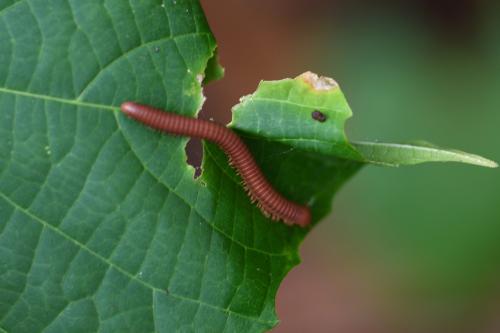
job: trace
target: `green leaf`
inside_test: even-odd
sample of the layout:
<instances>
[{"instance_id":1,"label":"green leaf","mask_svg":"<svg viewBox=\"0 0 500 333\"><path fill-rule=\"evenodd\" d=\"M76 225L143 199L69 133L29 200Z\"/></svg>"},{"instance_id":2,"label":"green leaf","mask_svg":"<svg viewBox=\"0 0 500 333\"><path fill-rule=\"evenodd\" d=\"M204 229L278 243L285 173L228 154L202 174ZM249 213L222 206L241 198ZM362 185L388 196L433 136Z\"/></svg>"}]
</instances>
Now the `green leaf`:
<instances>
[{"instance_id":1,"label":"green leaf","mask_svg":"<svg viewBox=\"0 0 500 333\"><path fill-rule=\"evenodd\" d=\"M234 113L232 127L246 133L247 136L259 137L266 140L285 143L290 146L306 151L314 152L367 163L380 164L389 166L408 165L429 162L458 162L493 168L498 166L496 163L480 156L456 150L444 149L423 141L404 144L385 143L360 141L356 142L349 142L344 131L344 123L352 114L350 109L337 83L330 78L320 77L313 73L307 72L294 79L289 79L261 83L256 93L242 98L242 103L234 108ZM327 119L323 122L310 120L314 111L319 111L324 114Z\"/></svg>"},{"instance_id":2,"label":"green leaf","mask_svg":"<svg viewBox=\"0 0 500 333\"><path fill-rule=\"evenodd\" d=\"M261 82L256 93L242 98L240 104L234 108L232 127L251 135L278 142L307 151L331 155L349 159L362 160L362 158L348 142L344 132L344 122L353 115L337 83L330 78L320 77L313 73L307 72L297 78L277 81ZM315 121L312 117L313 111L320 111L328 120L324 122Z\"/></svg>"},{"instance_id":3,"label":"green leaf","mask_svg":"<svg viewBox=\"0 0 500 333\"><path fill-rule=\"evenodd\" d=\"M203 99L200 83L221 77L222 71L216 60L216 44L197 1L47 0L0 1L0 143L0 244L0 332L80 332L265 331L277 323L274 307L275 292L286 273L299 262L297 249L308 230L269 221L249 199L224 154L215 145L205 144L204 175L195 180L193 168L187 165L184 149L187 139L158 134L123 116L117 109L121 102L131 100L194 116L201 106ZM233 128L241 133L271 182L288 198L311 205L315 223L330 212L332 197L339 187L369 159L381 163L395 163L394 159L367 153L350 145L344 135L344 121L352 114L336 83L309 73L295 79L264 83L235 109ZM319 123L310 116L314 110L323 112L328 120Z\"/></svg>"},{"instance_id":4,"label":"green leaf","mask_svg":"<svg viewBox=\"0 0 500 333\"><path fill-rule=\"evenodd\" d=\"M446 149L440 148L434 145L424 142L419 142L403 144L372 142L352 142L352 144L363 157L366 162L391 166L408 165L430 162L457 162L492 168L498 167L497 163L480 156L463 152L458 150Z\"/></svg>"}]
</instances>

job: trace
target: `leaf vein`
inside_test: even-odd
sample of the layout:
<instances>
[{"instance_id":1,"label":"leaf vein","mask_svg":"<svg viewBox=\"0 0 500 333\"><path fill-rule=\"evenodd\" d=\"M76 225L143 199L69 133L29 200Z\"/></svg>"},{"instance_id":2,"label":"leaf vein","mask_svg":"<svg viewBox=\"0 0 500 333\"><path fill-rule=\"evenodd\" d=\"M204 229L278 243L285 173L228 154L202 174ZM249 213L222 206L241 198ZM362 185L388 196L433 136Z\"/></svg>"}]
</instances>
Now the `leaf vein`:
<instances>
[{"instance_id":1,"label":"leaf vein","mask_svg":"<svg viewBox=\"0 0 500 333\"><path fill-rule=\"evenodd\" d=\"M207 33L197 33L191 32L189 33L181 34L173 36L170 36L150 41L143 44L137 46L125 52L118 57L113 59L102 67L94 77L90 79L79 95L75 100L82 100L85 94L95 83L99 78L101 74L110 68L116 63L122 59L127 57L134 53L139 51L143 49L162 42L173 40L177 47L176 39L178 38L190 36L196 36L207 35ZM185 61L183 57L181 58Z\"/></svg>"},{"instance_id":2,"label":"leaf vein","mask_svg":"<svg viewBox=\"0 0 500 333\"><path fill-rule=\"evenodd\" d=\"M154 291L160 292L177 299L188 301L200 304L225 313L230 313L243 318L259 323L267 325L272 325L275 323L273 322L264 321L258 318L229 310L199 300L184 296L166 292L157 288L145 281L137 278L124 269L110 261L96 252L79 242L41 218L16 203L2 192L0 192L0 198L3 198L7 203L11 205L19 211L29 217L66 239L78 247L94 256L130 279Z\"/></svg>"}]
</instances>

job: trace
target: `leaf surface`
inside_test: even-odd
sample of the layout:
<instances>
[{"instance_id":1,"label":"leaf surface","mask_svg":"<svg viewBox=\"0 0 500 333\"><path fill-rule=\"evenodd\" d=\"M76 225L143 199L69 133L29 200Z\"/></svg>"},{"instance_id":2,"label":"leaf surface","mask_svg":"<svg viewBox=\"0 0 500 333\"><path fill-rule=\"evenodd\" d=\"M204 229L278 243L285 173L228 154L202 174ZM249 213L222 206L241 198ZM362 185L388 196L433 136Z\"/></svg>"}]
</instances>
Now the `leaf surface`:
<instances>
[{"instance_id":1,"label":"leaf surface","mask_svg":"<svg viewBox=\"0 0 500 333\"><path fill-rule=\"evenodd\" d=\"M0 172L0 332L82 332L265 331L277 323L274 307L275 292L286 273L299 262L297 249L308 230L270 222L248 198L236 173L229 167L226 156L214 145L205 144L204 174L196 180L183 152L187 139L159 134L121 115L117 107L125 100L134 100L194 117L203 100L200 82L218 78L222 72L215 59L216 45L197 1L45 0L0 1ZM244 137L271 182L290 199L311 205L315 223L330 212L333 193L368 160L391 164L402 162L352 146L346 139L343 126L351 112L339 88L328 80L321 83L311 73L296 79L262 83L257 92L236 107L232 127ZM315 109L324 113L328 120L319 123L310 116Z\"/></svg>"}]
</instances>

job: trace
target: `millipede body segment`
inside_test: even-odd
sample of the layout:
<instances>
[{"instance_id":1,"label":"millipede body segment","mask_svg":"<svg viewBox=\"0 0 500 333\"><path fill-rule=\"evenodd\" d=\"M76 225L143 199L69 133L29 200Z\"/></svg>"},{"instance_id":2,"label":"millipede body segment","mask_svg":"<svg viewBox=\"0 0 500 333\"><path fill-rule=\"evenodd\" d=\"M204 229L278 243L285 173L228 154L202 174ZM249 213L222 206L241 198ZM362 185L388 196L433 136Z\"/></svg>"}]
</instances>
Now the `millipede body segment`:
<instances>
[{"instance_id":1,"label":"millipede body segment","mask_svg":"<svg viewBox=\"0 0 500 333\"><path fill-rule=\"evenodd\" d=\"M275 220L282 220L288 224L295 224L304 227L310 224L311 214L308 207L289 201L276 191L267 180L253 158L247 147L238 135L223 125L213 122L179 115L132 102L125 102L121 107L122 112L134 119L150 127L160 131L175 135L195 137L211 141L219 145L228 156L231 164L237 171L241 177L252 201L256 201L263 213Z\"/></svg>"}]
</instances>

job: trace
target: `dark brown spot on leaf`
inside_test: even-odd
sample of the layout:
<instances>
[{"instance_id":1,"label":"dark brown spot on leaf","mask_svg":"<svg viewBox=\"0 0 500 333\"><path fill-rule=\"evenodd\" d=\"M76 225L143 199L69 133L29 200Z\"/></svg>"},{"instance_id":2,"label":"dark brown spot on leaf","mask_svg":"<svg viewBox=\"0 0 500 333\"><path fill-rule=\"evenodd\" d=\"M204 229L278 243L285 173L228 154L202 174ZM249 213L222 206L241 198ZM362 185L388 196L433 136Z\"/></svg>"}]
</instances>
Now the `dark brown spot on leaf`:
<instances>
[{"instance_id":1,"label":"dark brown spot on leaf","mask_svg":"<svg viewBox=\"0 0 500 333\"><path fill-rule=\"evenodd\" d=\"M319 111L315 110L316 111L313 111L311 115L314 120L321 122L325 122L327 118L326 115Z\"/></svg>"}]
</instances>

